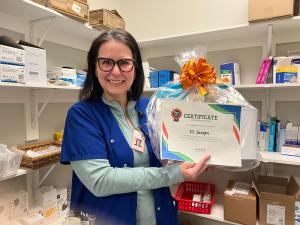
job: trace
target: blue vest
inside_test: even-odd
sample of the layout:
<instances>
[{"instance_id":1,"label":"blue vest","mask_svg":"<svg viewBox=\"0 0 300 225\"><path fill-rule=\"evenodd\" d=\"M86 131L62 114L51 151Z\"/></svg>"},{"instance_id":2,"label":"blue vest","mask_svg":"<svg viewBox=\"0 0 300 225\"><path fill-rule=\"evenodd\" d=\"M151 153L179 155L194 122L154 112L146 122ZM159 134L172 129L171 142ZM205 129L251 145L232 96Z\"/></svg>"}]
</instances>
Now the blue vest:
<instances>
[{"instance_id":1,"label":"blue vest","mask_svg":"<svg viewBox=\"0 0 300 225\"><path fill-rule=\"evenodd\" d=\"M62 164L68 164L74 160L97 159L108 159L111 166L120 168L125 166L134 167L134 161L132 149L129 146L118 124L109 107L100 100L99 101L90 103L81 101L72 106L68 113L65 126L62 146L61 161ZM105 197L97 197L90 192L81 182L73 171L72 184L71 209L88 213L95 214L97 218L97 224L114 225L136 225L137 192L122 194L117 194ZM155 202L156 216L157 225L178 225L177 209L174 205L174 201L171 195L168 187L153 190ZM149 155L151 167L162 167L161 163L156 157L152 149L146 125L147 119L145 110L149 100L142 98L136 103L136 109L139 115L139 122L142 131L146 137L146 143Z\"/></svg>"}]
</instances>

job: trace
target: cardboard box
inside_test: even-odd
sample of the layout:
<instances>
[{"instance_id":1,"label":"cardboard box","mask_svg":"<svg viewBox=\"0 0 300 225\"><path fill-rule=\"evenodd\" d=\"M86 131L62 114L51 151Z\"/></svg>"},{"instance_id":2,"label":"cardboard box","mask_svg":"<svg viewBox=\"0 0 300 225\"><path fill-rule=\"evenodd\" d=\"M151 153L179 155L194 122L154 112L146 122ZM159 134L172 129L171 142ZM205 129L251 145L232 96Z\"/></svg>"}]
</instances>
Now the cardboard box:
<instances>
[{"instance_id":1,"label":"cardboard box","mask_svg":"<svg viewBox=\"0 0 300 225\"><path fill-rule=\"evenodd\" d=\"M82 0L33 0L36 2L47 7L55 10L72 18L78 20L82 22L87 22L89 17L88 7L87 3L82 2Z\"/></svg>"},{"instance_id":2,"label":"cardboard box","mask_svg":"<svg viewBox=\"0 0 300 225\"><path fill-rule=\"evenodd\" d=\"M106 30L113 28L118 28L125 29L125 22L124 20L116 10L99 9L97 10L93 10L89 12L89 24L93 27L97 29L101 29Z\"/></svg>"},{"instance_id":3,"label":"cardboard box","mask_svg":"<svg viewBox=\"0 0 300 225\"><path fill-rule=\"evenodd\" d=\"M276 224L285 225L294 225L294 211L295 201L298 196L300 192L300 188L292 175L290 179L277 177L267 176L259 176L257 179L253 176L253 184L256 191L259 197L259 224L262 225Z\"/></svg>"},{"instance_id":4,"label":"cardboard box","mask_svg":"<svg viewBox=\"0 0 300 225\"><path fill-rule=\"evenodd\" d=\"M228 183L224 193L224 219L226 220L248 225L256 225L257 212L257 199L255 190L248 184L241 182L230 180Z\"/></svg>"},{"instance_id":5,"label":"cardboard box","mask_svg":"<svg viewBox=\"0 0 300 225\"><path fill-rule=\"evenodd\" d=\"M294 0L249 0L248 3L248 22L252 22L271 19L281 17L290 17L294 15ZM296 3L295 6L295 14L297 14L296 7ZM298 1L300 0L295 0Z\"/></svg>"}]
</instances>

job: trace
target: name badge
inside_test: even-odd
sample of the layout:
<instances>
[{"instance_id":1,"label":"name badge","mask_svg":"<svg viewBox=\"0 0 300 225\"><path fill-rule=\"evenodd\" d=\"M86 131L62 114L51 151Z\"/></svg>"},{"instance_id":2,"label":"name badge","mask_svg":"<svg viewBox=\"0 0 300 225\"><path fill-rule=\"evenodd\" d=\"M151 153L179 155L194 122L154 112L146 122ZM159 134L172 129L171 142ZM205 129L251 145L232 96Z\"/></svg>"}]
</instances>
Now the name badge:
<instances>
[{"instance_id":1,"label":"name badge","mask_svg":"<svg viewBox=\"0 0 300 225\"><path fill-rule=\"evenodd\" d=\"M145 138L142 132L137 130L134 130L132 141L131 148L135 150L140 152L144 152L145 144Z\"/></svg>"}]
</instances>

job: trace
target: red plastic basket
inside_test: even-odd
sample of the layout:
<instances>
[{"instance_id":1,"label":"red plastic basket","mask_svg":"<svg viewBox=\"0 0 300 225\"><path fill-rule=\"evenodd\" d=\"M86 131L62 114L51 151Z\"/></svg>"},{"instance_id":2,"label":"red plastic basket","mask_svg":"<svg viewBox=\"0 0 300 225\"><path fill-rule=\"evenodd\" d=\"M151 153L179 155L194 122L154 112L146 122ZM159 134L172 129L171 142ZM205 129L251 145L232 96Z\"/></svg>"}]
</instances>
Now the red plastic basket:
<instances>
[{"instance_id":1,"label":"red plastic basket","mask_svg":"<svg viewBox=\"0 0 300 225\"><path fill-rule=\"evenodd\" d=\"M211 208L214 202L215 194L215 185L206 183L192 182L182 182L178 188L176 193L175 198L178 202L178 209L182 211L197 212L195 213L210 214L211 212ZM193 201L193 198L194 194L199 194L197 195L203 196L204 192L209 192L211 196L211 200L209 201Z\"/></svg>"}]
</instances>

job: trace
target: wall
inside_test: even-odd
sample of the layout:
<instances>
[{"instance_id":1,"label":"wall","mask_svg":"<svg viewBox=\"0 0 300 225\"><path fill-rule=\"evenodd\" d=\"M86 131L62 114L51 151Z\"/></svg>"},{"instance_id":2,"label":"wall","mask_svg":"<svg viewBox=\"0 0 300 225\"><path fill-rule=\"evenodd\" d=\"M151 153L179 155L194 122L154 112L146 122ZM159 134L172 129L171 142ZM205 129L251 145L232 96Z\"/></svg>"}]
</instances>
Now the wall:
<instances>
[{"instance_id":1,"label":"wall","mask_svg":"<svg viewBox=\"0 0 300 225\"><path fill-rule=\"evenodd\" d=\"M168 0L164 1L156 0L149 1L145 0L133 0L129 1L120 1L120 13L124 18L126 22L126 29L134 35L138 40L153 39L158 37L178 35L185 33L191 33L222 28L247 23L248 19L248 0L229 0L225 1L221 0L212 0L208 1L204 0L190 0L186 1L176 0Z\"/></svg>"},{"instance_id":2,"label":"wall","mask_svg":"<svg viewBox=\"0 0 300 225\"><path fill-rule=\"evenodd\" d=\"M121 0L88 0L89 8L91 10L99 9L104 8L111 10L117 10L119 13L121 10ZM127 2L128 4L128 1Z\"/></svg>"}]
</instances>

